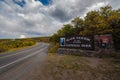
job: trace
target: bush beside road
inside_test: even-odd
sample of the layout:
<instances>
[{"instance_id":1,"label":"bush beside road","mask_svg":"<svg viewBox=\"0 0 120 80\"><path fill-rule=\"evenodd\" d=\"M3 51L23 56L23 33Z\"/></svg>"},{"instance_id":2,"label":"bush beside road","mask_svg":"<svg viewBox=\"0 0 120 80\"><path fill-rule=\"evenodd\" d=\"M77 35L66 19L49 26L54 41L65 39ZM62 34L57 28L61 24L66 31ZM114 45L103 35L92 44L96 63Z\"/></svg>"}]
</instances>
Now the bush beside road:
<instances>
[{"instance_id":1,"label":"bush beside road","mask_svg":"<svg viewBox=\"0 0 120 80\"><path fill-rule=\"evenodd\" d=\"M8 39L3 39L5 40L0 40L0 53L3 52L8 51L14 49L23 48L21 47L31 46L35 44L36 42L34 40L30 39L18 39L14 40Z\"/></svg>"}]
</instances>

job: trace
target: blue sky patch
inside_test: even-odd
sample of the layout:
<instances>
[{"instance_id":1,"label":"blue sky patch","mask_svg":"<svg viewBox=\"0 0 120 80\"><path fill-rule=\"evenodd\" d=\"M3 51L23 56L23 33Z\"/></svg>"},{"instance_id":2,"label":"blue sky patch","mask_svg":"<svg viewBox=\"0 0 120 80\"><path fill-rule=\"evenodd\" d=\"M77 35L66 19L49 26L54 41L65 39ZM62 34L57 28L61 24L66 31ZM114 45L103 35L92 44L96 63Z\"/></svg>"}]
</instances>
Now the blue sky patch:
<instances>
[{"instance_id":1,"label":"blue sky patch","mask_svg":"<svg viewBox=\"0 0 120 80\"><path fill-rule=\"evenodd\" d=\"M12 1L22 7L24 7L25 3L26 4L25 0L20 0L22 1L16 0L14 0Z\"/></svg>"},{"instance_id":2,"label":"blue sky patch","mask_svg":"<svg viewBox=\"0 0 120 80\"><path fill-rule=\"evenodd\" d=\"M50 4L52 0L36 0L34 1L39 1L44 5L49 5Z\"/></svg>"}]
</instances>

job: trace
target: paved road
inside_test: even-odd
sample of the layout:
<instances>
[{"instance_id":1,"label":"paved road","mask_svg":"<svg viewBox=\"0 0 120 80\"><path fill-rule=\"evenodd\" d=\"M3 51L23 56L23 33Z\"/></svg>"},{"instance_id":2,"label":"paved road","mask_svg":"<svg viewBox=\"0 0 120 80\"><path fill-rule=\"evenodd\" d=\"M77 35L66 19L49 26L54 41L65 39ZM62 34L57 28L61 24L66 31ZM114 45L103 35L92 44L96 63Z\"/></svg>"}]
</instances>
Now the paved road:
<instances>
[{"instance_id":1,"label":"paved road","mask_svg":"<svg viewBox=\"0 0 120 80\"><path fill-rule=\"evenodd\" d=\"M37 65L40 65L41 61L43 61L44 60L46 55L47 55L47 49L49 45L45 43L38 43L38 44L32 47L27 48L25 49L19 50L12 52L11 52L0 54L0 80L23 80L25 76L26 77L30 72L32 72Z\"/></svg>"}]
</instances>

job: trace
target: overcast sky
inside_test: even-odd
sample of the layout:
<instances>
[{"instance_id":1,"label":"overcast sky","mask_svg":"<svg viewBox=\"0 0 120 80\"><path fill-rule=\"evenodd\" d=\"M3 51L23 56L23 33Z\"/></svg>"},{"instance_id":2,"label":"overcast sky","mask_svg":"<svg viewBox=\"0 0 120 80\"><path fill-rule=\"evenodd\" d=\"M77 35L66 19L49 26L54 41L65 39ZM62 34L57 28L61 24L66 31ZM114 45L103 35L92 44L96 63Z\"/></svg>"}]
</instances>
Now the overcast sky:
<instances>
[{"instance_id":1,"label":"overcast sky","mask_svg":"<svg viewBox=\"0 0 120 80\"><path fill-rule=\"evenodd\" d=\"M43 36L47 36L51 35L61 28L63 24L70 22L70 20L78 16L83 18L86 14L88 12L92 10L97 10L101 7L109 4L110 5L114 8L112 9L116 9L120 8L120 0L0 0L0 38L17 38L32 37Z\"/></svg>"}]
</instances>

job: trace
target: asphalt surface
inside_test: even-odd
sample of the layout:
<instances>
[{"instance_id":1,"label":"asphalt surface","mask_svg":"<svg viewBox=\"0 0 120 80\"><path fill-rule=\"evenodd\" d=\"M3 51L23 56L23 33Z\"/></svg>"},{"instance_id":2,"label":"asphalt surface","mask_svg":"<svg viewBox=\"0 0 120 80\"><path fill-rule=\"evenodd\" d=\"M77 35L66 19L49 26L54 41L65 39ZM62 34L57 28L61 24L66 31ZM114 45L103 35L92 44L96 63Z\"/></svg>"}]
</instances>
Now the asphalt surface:
<instances>
[{"instance_id":1,"label":"asphalt surface","mask_svg":"<svg viewBox=\"0 0 120 80\"><path fill-rule=\"evenodd\" d=\"M28 78L28 79L30 78L29 73L33 71L34 71L35 67L36 67L42 63L42 62L45 58L47 54L47 51L49 44L43 43L39 43L35 45L35 46L27 48L24 49L11 52L4 53L0 53L0 80L27 80L24 78Z\"/></svg>"}]
</instances>

